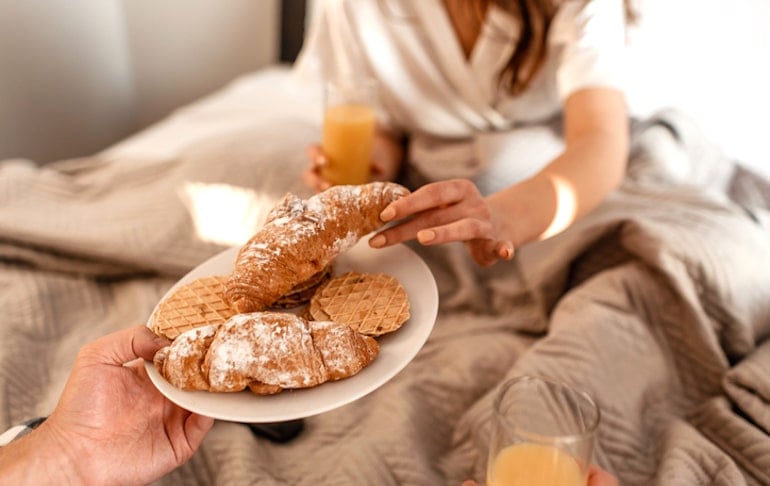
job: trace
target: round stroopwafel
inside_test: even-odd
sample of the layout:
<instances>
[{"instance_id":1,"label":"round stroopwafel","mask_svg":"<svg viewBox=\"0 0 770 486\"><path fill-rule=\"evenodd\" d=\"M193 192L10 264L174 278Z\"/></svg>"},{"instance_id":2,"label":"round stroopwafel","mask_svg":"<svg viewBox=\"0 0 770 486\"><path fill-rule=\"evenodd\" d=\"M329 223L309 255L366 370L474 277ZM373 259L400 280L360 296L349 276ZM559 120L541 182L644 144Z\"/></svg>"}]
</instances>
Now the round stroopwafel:
<instances>
[{"instance_id":1,"label":"round stroopwafel","mask_svg":"<svg viewBox=\"0 0 770 486\"><path fill-rule=\"evenodd\" d=\"M271 307L281 309L287 309L297 307L308 303L319 287L331 278L332 270L332 265L328 265L307 280L298 284L290 291L275 302Z\"/></svg>"},{"instance_id":2,"label":"round stroopwafel","mask_svg":"<svg viewBox=\"0 0 770 486\"><path fill-rule=\"evenodd\" d=\"M172 340L185 331L202 326L212 324L221 324L234 315L235 311L231 309L224 297L224 289L228 276L211 276L199 278L181 286L162 300L153 313L148 323L148 327L156 334Z\"/></svg>"},{"instance_id":3,"label":"round stroopwafel","mask_svg":"<svg viewBox=\"0 0 770 486\"><path fill-rule=\"evenodd\" d=\"M375 274L354 272L348 272L331 279L317 290L310 303L310 313L315 320L331 320L337 322L344 322L359 333L371 336L378 336L398 330L410 317L409 301L405 290L395 277L380 273Z\"/></svg>"}]
</instances>

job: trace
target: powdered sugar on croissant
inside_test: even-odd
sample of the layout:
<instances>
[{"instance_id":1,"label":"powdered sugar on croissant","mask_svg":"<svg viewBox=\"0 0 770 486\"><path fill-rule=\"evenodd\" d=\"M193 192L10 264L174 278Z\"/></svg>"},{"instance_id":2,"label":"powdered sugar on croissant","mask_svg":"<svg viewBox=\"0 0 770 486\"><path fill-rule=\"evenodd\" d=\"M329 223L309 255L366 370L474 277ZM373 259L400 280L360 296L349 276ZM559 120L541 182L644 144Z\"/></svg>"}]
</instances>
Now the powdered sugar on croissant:
<instances>
[{"instance_id":1,"label":"powdered sugar on croissant","mask_svg":"<svg viewBox=\"0 0 770 486\"><path fill-rule=\"evenodd\" d=\"M313 387L325 382L349 377L357 373L375 359L379 351L379 344L372 338L358 334L345 324L332 322L308 321L292 314L273 312L258 312L233 316L226 323L194 329L178 336L171 344L157 352L154 362L156 369L174 386L187 390L207 390L217 392L236 392L249 388L257 394L272 394L282 390Z\"/></svg>"},{"instance_id":2,"label":"powdered sugar on croissant","mask_svg":"<svg viewBox=\"0 0 770 486\"><path fill-rule=\"evenodd\" d=\"M264 310L296 285L306 280L321 270L338 256L356 244L360 238L383 226L378 214L391 202L407 194L408 190L399 184L388 182L375 182L354 187L349 185L334 186L307 199L288 194L268 215L267 223L242 247L236 259L233 271L226 285L225 296L232 307L239 313L244 313Z\"/></svg>"}]
</instances>

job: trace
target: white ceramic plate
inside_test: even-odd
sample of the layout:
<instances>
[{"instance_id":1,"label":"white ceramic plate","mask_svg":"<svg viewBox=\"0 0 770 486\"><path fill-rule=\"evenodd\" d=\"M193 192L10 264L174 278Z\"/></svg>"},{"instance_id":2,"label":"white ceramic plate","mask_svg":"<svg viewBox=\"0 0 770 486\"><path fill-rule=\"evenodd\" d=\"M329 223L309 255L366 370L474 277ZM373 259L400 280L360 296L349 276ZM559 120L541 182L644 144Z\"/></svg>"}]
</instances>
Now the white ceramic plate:
<instances>
[{"instance_id":1,"label":"white ceramic plate","mask_svg":"<svg viewBox=\"0 0 770 486\"><path fill-rule=\"evenodd\" d=\"M170 384L161 376L150 362L144 363L152 381L162 394L181 407L200 414L223 420L252 423L277 422L307 417L328 411L349 403L373 391L387 382L405 367L423 346L431 332L437 316L438 294L434 277L422 259L408 247L401 245L374 250L363 240L336 260L334 274L350 271L385 273L396 277L404 286L410 302L410 319L397 331L379 338L380 350L378 357L358 374L343 380L325 383L313 388L286 391L270 396L258 396L248 391L233 393L213 393L202 391L183 391ZM171 293L180 286L202 276L230 274L239 248L231 248L211 258L187 274L167 292Z\"/></svg>"}]
</instances>

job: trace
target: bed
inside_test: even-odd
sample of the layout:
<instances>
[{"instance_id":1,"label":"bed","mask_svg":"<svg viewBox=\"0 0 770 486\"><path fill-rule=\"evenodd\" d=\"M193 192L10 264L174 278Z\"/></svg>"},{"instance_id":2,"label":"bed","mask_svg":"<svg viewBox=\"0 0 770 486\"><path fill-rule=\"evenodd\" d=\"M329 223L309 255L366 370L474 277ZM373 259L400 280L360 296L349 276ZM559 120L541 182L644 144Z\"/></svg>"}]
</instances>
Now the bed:
<instances>
[{"instance_id":1,"label":"bed","mask_svg":"<svg viewBox=\"0 0 770 486\"><path fill-rule=\"evenodd\" d=\"M467 258L461 245L413 249L428 265L438 285L440 307L434 330L414 361L383 386L346 406L306 418L302 434L283 445L255 435L243 423L218 421L197 454L185 465L156 482L160 485L310 484L401 485L457 485L466 479L483 480L490 429L491 396L504 379L521 374L543 374L581 386L596 396L602 412L594 461L618 476L622 485L770 485L770 180L722 153L694 120L679 110L661 110L633 122L628 176L622 187L594 212L560 236L519 249L514 260L481 270ZM285 192L308 195L298 176L305 163L304 146L319 139L319 98L315 92L297 88L287 66L274 66L240 77L226 87L179 110L157 124L97 154L38 167L18 160L0 164L0 285L3 289L0 334L0 429L52 411L80 345L112 331L146 321L157 301L183 275L217 253L244 242L263 222L268 210ZM552 150L549 137L533 137L531 152Z\"/></svg>"}]
</instances>

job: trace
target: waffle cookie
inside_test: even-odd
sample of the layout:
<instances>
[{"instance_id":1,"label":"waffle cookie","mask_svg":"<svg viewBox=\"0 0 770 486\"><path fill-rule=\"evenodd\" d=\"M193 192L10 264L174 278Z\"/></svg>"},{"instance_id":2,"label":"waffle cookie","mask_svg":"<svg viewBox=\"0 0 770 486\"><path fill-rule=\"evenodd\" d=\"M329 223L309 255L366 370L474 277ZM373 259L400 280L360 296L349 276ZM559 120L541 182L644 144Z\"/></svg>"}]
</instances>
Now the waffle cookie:
<instances>
[{"instance_id":1,"label":"waffle cookie","mask_svg":"<svg viewBox=\"0 0 770 486\"><path fill-rule=\"evenodd\" d=\"M375 337L398 330L410 317L410 307L406 291L395 277L380 273L347 272L330 280L319 289L310 301L309 311L313 319L321 321L331 320L348 324L351 328L362 334Z\"/></svg>"},{"instance_id":2,"label":"waffle cookie","mask_svg":"<svg viewBox=\"0 0 770 486\"><path fill-rule=\"evenodd\" d=\"M202 326L216 324L222 324L235 314L224 298L224 289L228 276L209 276L200 278L181 286L162 300L149 319L148 326L154 333L172 340L185 331Z\"/></svg>"}]
</instances>

